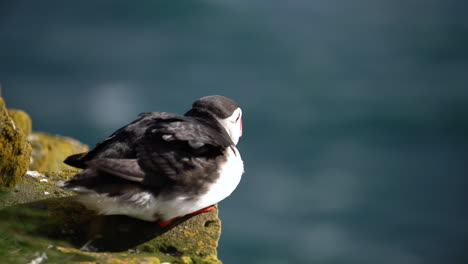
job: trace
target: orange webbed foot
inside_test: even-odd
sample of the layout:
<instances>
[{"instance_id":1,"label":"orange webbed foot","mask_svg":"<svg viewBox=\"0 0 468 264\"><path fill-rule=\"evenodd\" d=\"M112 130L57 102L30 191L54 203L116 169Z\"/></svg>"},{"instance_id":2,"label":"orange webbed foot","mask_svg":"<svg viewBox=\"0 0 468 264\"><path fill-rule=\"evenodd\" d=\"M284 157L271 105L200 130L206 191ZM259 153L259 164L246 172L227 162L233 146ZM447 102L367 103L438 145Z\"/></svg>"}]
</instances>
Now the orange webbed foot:
<instances>
[{"instance_id":1,"label":"orange webbed foot","mask_svg":"<svg viewBox=\"0 0 468 264\"><path fill-rule=\"evenodd\" d=\"M195 215L200 214L205 212L209 212L215 209L215 206L213 205L211 206L209 206L188 214L186 215ZM172 223L172 222L181 217L176 217L166 221L157 221L160 227L166 227Z\"/></svg>"},{"instance_id":2,"label":"orange webbed foot","mask_svg":"<svg viewBox=\"0 0 468 264\"><path fill-rule=\"evenodd\" d=\"M159 226L163 228L168 226L170 224L175 220L179 218L180 217L176 217L174 218L173 218L167 221L158 221L156 222L160 225Z\"/></svg>"},{"instance_id":3,"label":"orange webbed foot","mask_svg":"<svg viewBox=\"0 0 468 264\"><path fill-rule=\"evenodd\" d=\"M202 213L211 211L215 209L216 208L212 205L194 212L187 214L190 215L196 215Z\"/></svg>"}]
</instances>

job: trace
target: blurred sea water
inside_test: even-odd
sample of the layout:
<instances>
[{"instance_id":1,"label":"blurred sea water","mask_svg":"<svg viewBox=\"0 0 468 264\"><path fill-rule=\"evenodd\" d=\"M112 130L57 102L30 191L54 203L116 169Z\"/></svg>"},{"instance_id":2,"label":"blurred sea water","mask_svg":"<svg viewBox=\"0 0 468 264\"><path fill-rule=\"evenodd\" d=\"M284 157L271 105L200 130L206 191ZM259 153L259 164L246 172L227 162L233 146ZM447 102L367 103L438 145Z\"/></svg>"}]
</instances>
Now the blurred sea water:
<instances>
[{"instance_id":1,"label":"blurred sea water","mask_svg":"<svg viewBox=\"0 0 468 264\"><path fill-rule=\"evenodd\" d=\"M0 78L2 93L9 107L24 109L32 116L34 129L74 137L92 146L144 111L162 111L184 113L195 99L210 94L222 94L237 100L244 111L244 135L239 144L247 172L237 190L220 205L223 232L219 248L219 257L226 263L284 264L289 263L466 263L468 235L467 188L468 104L468 5L462 1L390 1L380 0L336 1L194 0L172 1L91 1L69 2L47 0L43 1L3 1L0 5Z\"/></svg>"}]
</instances>

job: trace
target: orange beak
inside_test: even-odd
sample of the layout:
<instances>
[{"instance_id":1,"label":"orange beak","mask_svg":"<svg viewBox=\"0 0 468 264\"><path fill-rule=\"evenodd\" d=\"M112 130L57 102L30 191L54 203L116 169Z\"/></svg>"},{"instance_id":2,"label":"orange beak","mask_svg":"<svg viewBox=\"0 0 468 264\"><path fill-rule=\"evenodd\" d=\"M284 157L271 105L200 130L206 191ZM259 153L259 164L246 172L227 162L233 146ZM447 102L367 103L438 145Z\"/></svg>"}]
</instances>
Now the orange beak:
<instances>
[{"instance_id":1,"label":"orange beak","mask_svg":"<svg viewBox=\"0 0 468 264\"><path fill-rule=\"evenodd\" d=\"M240 122L240 128L241 134L242 136L243 126L243 122L241 117Z\"/></svg>"}]
</instances>

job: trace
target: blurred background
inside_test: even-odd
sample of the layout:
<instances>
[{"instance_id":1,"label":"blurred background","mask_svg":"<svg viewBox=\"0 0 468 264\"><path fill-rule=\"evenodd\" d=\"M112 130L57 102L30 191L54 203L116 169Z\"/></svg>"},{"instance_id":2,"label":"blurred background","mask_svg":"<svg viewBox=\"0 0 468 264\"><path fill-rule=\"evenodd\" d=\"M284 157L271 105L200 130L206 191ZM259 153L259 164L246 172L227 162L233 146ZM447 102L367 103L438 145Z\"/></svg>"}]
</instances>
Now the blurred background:
<instances>
[{"instance_id":1,"label":"blurred background","mask_svg":"<svg viewBox=\"0 0 468 264\"><path fill-rule=\"evenodd\" d=\"M244 135L239 144L246 168L243 180L234 194L221 203L220 216L224 224L218 256L226 263L282 264L293 263L467 263L468 221L467 203L468 99L468 5L467 1L447 0L406 1L400 0L362 0L350 1L328 0L273 0L85 1L5 1L0 2L0 78L2 93L9 107L23 109L32 116L34 129L76 138L92 146L146 110L184 113L197 98L212 94L224 95L237 100L244 110Z\"/></svg>"}]
</instances>

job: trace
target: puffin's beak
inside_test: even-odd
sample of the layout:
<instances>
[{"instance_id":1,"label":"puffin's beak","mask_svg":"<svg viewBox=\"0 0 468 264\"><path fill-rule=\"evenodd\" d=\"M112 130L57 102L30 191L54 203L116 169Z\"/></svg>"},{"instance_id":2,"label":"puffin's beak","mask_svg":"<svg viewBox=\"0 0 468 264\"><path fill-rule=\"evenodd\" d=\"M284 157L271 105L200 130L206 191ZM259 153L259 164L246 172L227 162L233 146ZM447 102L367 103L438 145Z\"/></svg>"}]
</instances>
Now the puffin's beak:
<instances>
[{"instance_id":1,"label":"puffin's beak","mask_svg":"<svg viewBox=\"0 0 468 264\"><path fill-rule=\"evenodd\" d=\"M243 122L241 117L240 122L240 134L242 137L243 127Z\"/></svg>"}]
</instances>

